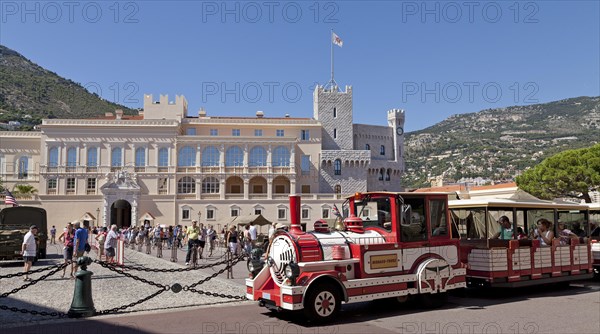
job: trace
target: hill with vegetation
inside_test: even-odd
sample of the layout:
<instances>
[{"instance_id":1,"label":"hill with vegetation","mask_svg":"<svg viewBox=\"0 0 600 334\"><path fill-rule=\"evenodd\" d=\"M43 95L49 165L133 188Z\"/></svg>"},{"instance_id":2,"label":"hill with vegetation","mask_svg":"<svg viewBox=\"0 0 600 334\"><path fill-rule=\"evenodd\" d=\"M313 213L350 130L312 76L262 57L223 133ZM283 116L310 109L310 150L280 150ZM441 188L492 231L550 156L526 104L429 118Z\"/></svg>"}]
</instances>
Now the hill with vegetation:
<instances>
[{"instance_id":1,"label":"hill with vegetation","mask_svg":"<svg viewBox=\"0 0 600 334\"><path fill-rule=\"evenodd\" d=\"M482 110L481 112L454 115L439 123L423 130L407 133L405 140L405 150L406 172L402 182L407 188L426 187L430 186L429 180L435 177L442 178L447 182L463 182L471 178L480 178L493 181L503 181L512 180L526 169L537 164L547 157L564 150L588 147L600 142L600 97L577 97L541 104Z\"/></svg>"},{"instance_id":2,"label":"hill with vegetation","mask_svg":"<svg viewBox=\"0 0 600 334\"><path fill-rule=\"evenodd\" d=\"M91 118L103 115L107 112L113 112L117 109L123 109L125 114L132 114L136 112L120 105L105 100L96 94L88 91L80 84L64 78L35 64L17 52L4 46L0 45L0 122L5 123L12 121L16 121L22 124L15 129L28 130L40 123L42 118Z\"/></svg>"}]
</instances>

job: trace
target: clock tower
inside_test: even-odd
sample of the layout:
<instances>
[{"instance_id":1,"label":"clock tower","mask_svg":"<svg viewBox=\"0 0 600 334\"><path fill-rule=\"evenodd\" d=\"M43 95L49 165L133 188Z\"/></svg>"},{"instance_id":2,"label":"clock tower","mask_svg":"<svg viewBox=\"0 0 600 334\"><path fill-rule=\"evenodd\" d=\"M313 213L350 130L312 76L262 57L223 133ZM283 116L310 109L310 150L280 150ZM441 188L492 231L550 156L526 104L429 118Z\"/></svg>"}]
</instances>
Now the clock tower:
<instances>
[{"instance_id":1,"label":"clock tower","mask_svg":"<svg viewBox=\"0 0 600 334\"><path fill-rule=\"evenodd\" d=\"M393 109L388 111L387 119L388 121L388 126L393 127L394 141L394 159L399 165L401 171L404 171L403 147L404 141L404 130L405 114L404 110L400 109Z\"/></svg>"}]
</instances>

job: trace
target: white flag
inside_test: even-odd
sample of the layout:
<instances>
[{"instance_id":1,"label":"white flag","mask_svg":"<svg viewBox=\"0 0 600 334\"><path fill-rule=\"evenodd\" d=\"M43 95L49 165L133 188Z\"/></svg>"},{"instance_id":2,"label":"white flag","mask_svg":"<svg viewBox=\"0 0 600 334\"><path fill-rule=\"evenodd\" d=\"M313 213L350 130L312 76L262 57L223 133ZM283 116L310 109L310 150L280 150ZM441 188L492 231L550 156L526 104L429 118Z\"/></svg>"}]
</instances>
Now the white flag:
<instances>
[{"instance_id":1,"label":"white flag","mask_svg":"<svg viewBox=\"0 0 600 334\"><path fill-rule=\"evenodd\" d=\"M344 46L343 45L343 42L341 38L336 34L333 31L332 39L332 43L340 47Z\"/></svg>"}]
</instances>

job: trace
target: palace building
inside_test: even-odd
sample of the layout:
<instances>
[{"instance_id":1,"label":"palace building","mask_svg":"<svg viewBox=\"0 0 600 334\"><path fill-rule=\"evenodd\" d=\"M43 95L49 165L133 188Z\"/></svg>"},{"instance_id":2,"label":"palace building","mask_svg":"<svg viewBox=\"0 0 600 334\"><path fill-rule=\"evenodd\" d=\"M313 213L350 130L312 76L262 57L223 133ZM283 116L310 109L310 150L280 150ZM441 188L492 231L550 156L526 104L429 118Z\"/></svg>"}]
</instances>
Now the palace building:
<instances>
[{"instance_id":1,"label":"palace building","mask_svg":"<svg viewBox=\"0 0 600 334\"><path fill-rule=\"evenodd\" d=\"M132 117L119 110L97 119L44 119L39 132L0 132L0 174L5 188L12 190L17 184L29 184L38 190L30 198L18 198L19 204L44 207L48 213L48 225L61 226L72 220L89 220L94 224L107 226L114 223L120 226L138 225L144 220L151 220L153 224L188 225L196 219L205 224L224 225L236 216L261 214L272 222L288 221L289 210L288 195L302 194L301 222L311 229L315 219L333 218L331 210L336 203L340 210L343 196L359 191L402 191L401 178L404 169L403 148L404 111L395 109L387 112L387 126L353 124L352 86L342 90L317 86L314 91L313 118L268 117L259 110L254 117L222 117L200 110L197 116L189 116L186 98L177 95L173 102L163 95L156 102L151 95L145 95L143 111Z\"/></svg>"}]
</instances>

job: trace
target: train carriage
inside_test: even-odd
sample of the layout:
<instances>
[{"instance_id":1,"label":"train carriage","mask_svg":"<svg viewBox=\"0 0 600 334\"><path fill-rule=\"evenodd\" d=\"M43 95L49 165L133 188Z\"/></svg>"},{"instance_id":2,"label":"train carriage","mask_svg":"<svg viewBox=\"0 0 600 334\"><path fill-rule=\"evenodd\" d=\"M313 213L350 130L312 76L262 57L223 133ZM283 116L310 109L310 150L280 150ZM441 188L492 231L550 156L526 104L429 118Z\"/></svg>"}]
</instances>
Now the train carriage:
<instances>
[{"instance_id":1,"label":"train carriage","mask_svg":"<svg viewBox=\"0 0 600 334\"><path fill-rule=\"evenodd\" d=\"M590 238L592 243L591 246L591 252L593 260L594 273L600 277L600 203L594 203L590 204L589 203L590 215L589 219L590 223Z\"/></svg>"},{"instance_id":2,"label":"train carriage","mask_svg":"<svg viewBox=\"0 0 600 334\"><path fill-rule=\"evenodd\" d=\"M246 280L247 298L258 301L261 306L277 310L304 310L305 315L312 320L325 321L334 317L342 302L348 303L386 298L395 298L403 302L410 296L420 296L425 303L433 306L444 302L448 290L465 287L466 270L459 258L459 240L451 238L449 213L447 209L448 193L404 193L371 192L357 194L347 199L343 209L349 214L339 229L330 229L325 222L316 222L315 231L303 232L300 228L300 196L290 196L291 226L289 231L277 231L267 252L266 263L261 269L262 263L252 263L252 277Z\"/></svg>"},{"instance_id":3,"label":"train carriage","mask_svg":"<svg viewBox=\"0 0 600 334\"><path fill-rule=\"evenodd\" d=\"M589 238L555 238L550 246L542 246L539 240L519 237L519 233L513 233L512 238L508 240L491 239L501 228L497 221L502 216L508 216L512 224L512 231L522 230L525 235L530 235L538 219L545 218L552 222L554 234L558 236L558 222L564 223L566 228L573 230L578 229L584 231L586 236L590 235L588 205L540 200L533 198L525 199L470 199L449 201L454 236L460 239L461 261L467 265L467 286L512 287L534 285L557 282L566 282L581 279L586 279L592 276L592 263L591 244Z\"/></svg>"}]
</instances>

